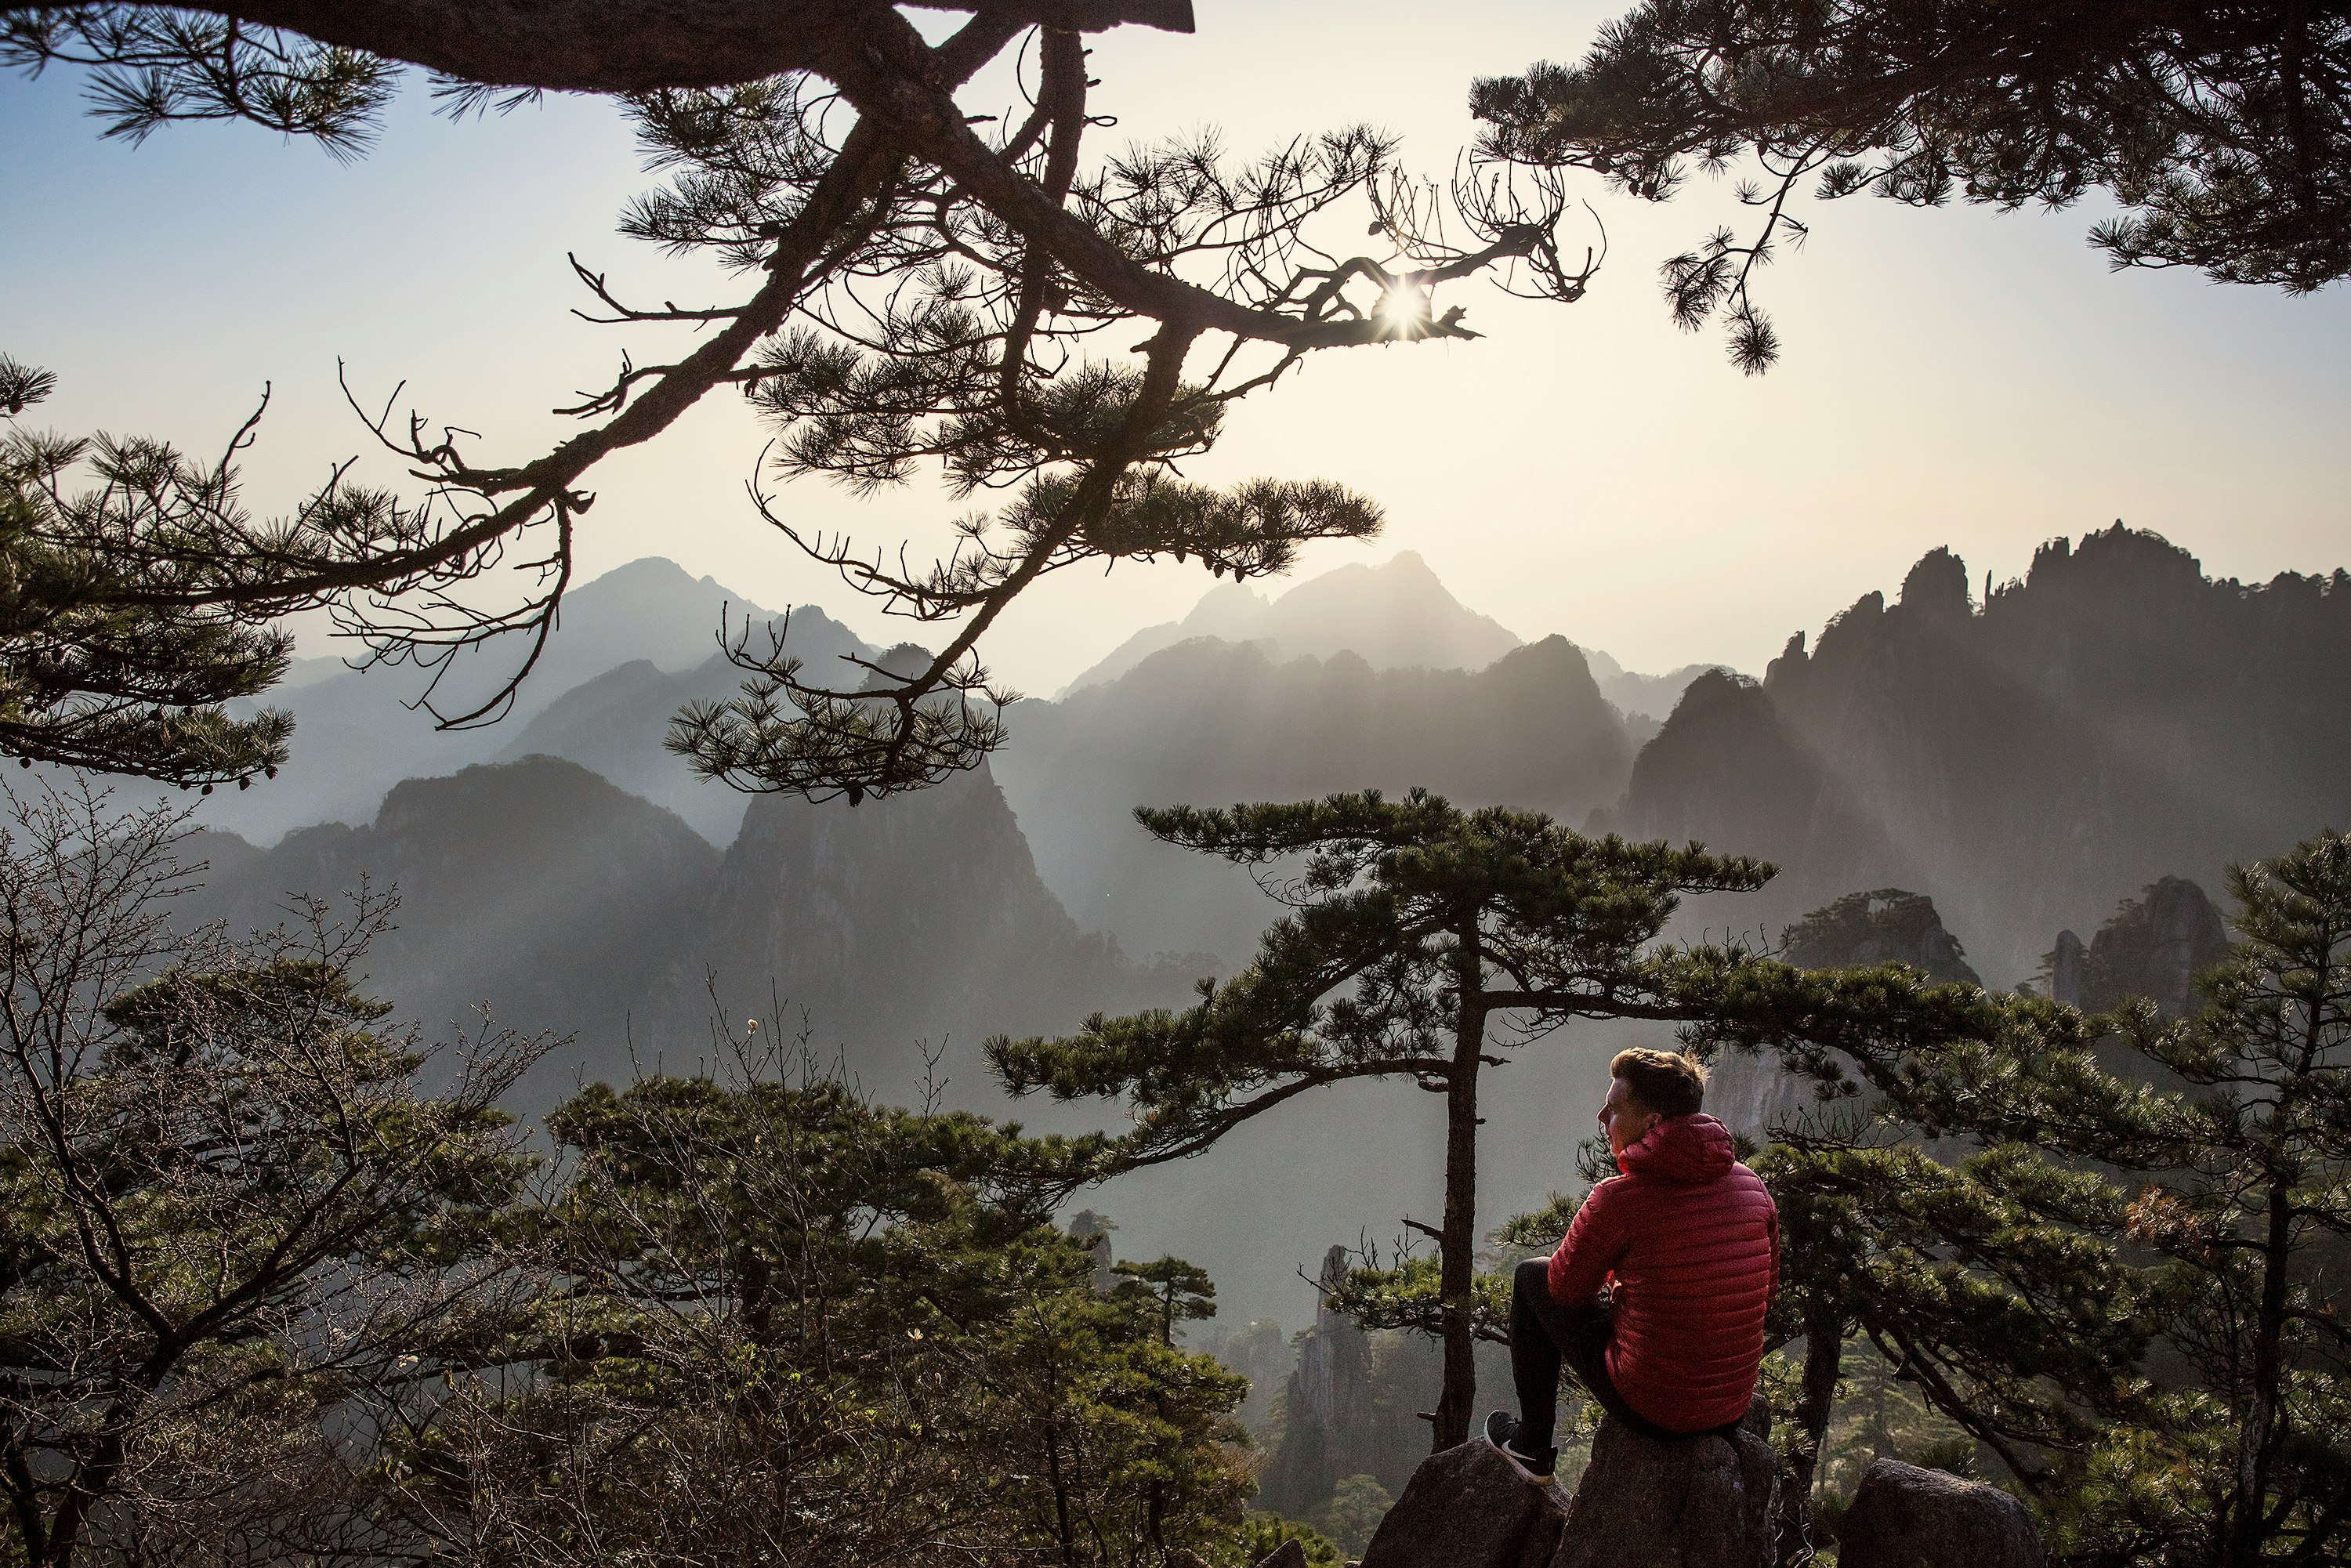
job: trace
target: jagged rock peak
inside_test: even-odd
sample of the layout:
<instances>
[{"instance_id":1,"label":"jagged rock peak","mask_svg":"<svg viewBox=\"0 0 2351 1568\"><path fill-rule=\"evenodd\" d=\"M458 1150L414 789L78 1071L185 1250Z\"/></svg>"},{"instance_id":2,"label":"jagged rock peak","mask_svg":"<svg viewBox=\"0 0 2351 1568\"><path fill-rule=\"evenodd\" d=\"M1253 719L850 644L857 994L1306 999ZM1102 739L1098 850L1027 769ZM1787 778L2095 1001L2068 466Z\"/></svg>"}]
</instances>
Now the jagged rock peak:
<instances>
[{"instance_id":1,"label":"jagged rock peak","mask_svg":"<svg viewBox=\"0 0 2351 1568\"><path fill-rule=\"evenodd\" d=\"M1786 962L1807 968L1862 967L1892 961L1907 964L1941 983L1981 984L1980 977L1966 961L1960 943L1944 926L1931 898L1895 887L1848 894L1812 913L1782 934Z\"/></svg>"},{"instance_id":2,"label":"jagged rock peak","mask_svg":"<svg viewBox=\"0 0 2351 1568\"><path fill-rule=\"evenodd\" d=\"M1263 643L1277 660L1353 653L1375 669L1415 667L1482 669L1522 641L1495 621L1459 603L1422 558L1407 550L1379 565L1353 562L1298 583L1270 600L1237 583L1212 589L1185 619L1144 628L1064 687L1061 695L1113 681L1155 653L1193 639Z\"/></svg>"},{"instance_id":3,"label":"jagged rock peak","mask_svg":"<svg viewBox=\"0 0 2351 1568\"><path fill-rule=\"evenodd\" d=\"M1955 618L1965 616L1972 610L1966 564L1947 547L1939 547L1920 559L1906 576L1898 601L1901 606L1928 616Z\"/></svg>"},{"instance_id":4,"label":"jagged rock peak","mask_svg":"<svg viewBox=\"0 0 2351 1568\"><path fill-rule=\"evenodd\" d=\"M2124 901L2085 948L2073 931L2061 931L2052 950L2043 956L2039 988L2049 997L2095 1011L2108 1009L2131 998L2146 998L2167 1018L2182 1017L2194 1004L2194 977L2223 958L2229 946L2222 916L2198 883L2183 877L2166 876L2144 888L2140 897Z\"/></svg>"}]
</instances>

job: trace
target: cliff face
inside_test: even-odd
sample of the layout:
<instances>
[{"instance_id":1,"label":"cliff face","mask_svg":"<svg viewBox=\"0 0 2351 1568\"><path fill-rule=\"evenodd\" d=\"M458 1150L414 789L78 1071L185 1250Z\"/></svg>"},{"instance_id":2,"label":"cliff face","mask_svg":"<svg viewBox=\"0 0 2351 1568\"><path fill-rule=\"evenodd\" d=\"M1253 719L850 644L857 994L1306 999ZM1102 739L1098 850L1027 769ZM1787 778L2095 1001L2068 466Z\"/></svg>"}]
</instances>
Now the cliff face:
<instances>
[{"instance_id":1,"label":"cliff face","mask_svg":"<svg viewBox=\"0 0 2351 1568\"><path fill-rule=\"evenodd\" d=\"M876 1042L891 1059L905 1055L914 1040L948 1043L948 1065L975 1082L984 1071L972 1050L988 1033L1067 1032L1089 1011L1177 1002L1210 967L1205 960L1145 967L1130 963L1108 936L1083 935L1044 884L1000 789L984 768L925 790L852 806L768 796L755 800L716 876L705 915L705 952L737 995L747 983L763 1002L770 981L786 998L809 1006L824 1037ZM908 1079L870 1057L860 1067L882 1075L873 1086L902 1093Z\"/></svg>"},{"instance_id":2,"label":"cliff face","mask_svg":"<svg viewBox=\"0 0 2351 1568\"><path fill-rule=\"evenodd\" d=\"M2282 576L2262 586L2206 579L2196 559L2153 535L2116 526L2071 545L2059 539L2038 551L2029 575L1973 601L1964 564L1940 549L1917 564L1892 606L1872 592L1831 622L1810 652L1799 633L1757 688L1718 674L1698 680L1635 765L1625 799L1600 822L1640 837L1691 838L1776 861L1783 875L1740 917L1772 927L1854 888L1895 884L1925 892L1972 942L1988 976L2005 985L2032 974L2051 930L2085 921L2159 876L2179 872L2211 883L2225 863L2273 852L2351 812L2351 575Z\"/></svg>"},{"instance_id":3,"label":"cliff face","mask_svg":"<svg viewBox=\"0 0 2351 1568\"><path fill-rule=\"evenodd\" d=\"M527 1031L578 1035L578 1044L542 1063L524 1087L533 1109L553 1102L575 1076L626 1077L631 1033L649 1056L686 1043L674 1030L698 986L698 913L717 868L718 853L677 819L570 763L542 758L395 785L371 825L305 828L262 852L224 834L201 834L188 854L213 866L188 912L243 928L277 925L293 894L339 900L365 876L374 889L400 894L396 925L369 954L367 988L445 1037L447 1023L478 1027L475 1010L489 1000L497 1022Z\"/></svg>"},{"instance_id":4,"label":"cliff face","mask_svg":"<svg viewBox=\"0 0 2351 1568\"><path fill-rule=\"evenodd\" d=\"M904 1099L922 1074L917 1040L953 1041L949 1062L975 1092L986 1084L969 1051L988 1032L1068 1030L1089 1011L1179 1000L1199 966L1149 968L1128 962L1107 938L1082 936L1041 884L1000 793L983 773L914 796L849 808L769 798L756 801L735 844L722 856L677 817L563 759L539 757L395 786L371 826L304 829L265 852L222 834L203 834L190 852L213 865L189 915L248 926L276 924L289 894L337 897L367 877L401 894L398 925L370 955L368 988L433 1027L492 1000L502 1025L577 1037L527 1080L517 1107L544 1110L581 1078L626 1081L635 1064L687 1070L708 1054L712 986L730 1017L765 1016L780 997L792 1024L804 1008L816 1049L850 1046L849 1065L876 1094Z\"/></svg>"},{"instance_id":5,"label":"cliff face","mask_svg":"<svg viewBox=\"0 0 2351 1568\"><path fill-rule=\"evenodd\" d=\"M1368 1336L1353 1321L1319 1303L1314 1324L1295 1338L1295 1363L1283 1388L1279 1442L1267 1458L1259 1479L1259 1504L1291 1518L1314 1519L1332 1498L1338 1483L1351 1477L1370 1476L1392 1495L1401 1490L1427 1450L1427 1426L1416 1412L1432 1407L1442 1383L1441 1358L1434 1341L1394 1333ZM1320 1277L1326 1291L1343 1278L1350 1261L1346 1249L1333 1246L1325 1254ZM1479 1377L1490 1386L1499 1385L1497 1346L1480 1346Z\"/></svg>"},{"instance_id":6,"label":"cliff face","mask_svg":"<svg viewBox=\"0 0 2351 1568\"><path fill-rule=\"evenodd\" d=\"M2181 1017L2195 1004L2194 977L2223 958L2229 945L2221 915L2200 887L2191 880L2166 876L2146 888L2140 897L2126 901L2097 932L2086 948L2071 930L2062 931L2043 962L2043 993L2091 1010L2105 1010L2129 998L2147 998L2166 1019Z\"/></svg>"},{"instance_id":7,"label":"cliff face","mask_svg":"<svg viewBox=\"0 0 2351 1568\"><path fill-rule=\"evenodd\" d=\"M1466 805L1506 803L1578 820L1623 789L1631 764L1631 745L1576 647L1555 636L1510 653L1485 669L1377 669L1351 653L1277 663L1257 645L1196 640L1155 654L1113 683L1079 691L1060 702L1019 704L1008 717L1015 738L995 762L1046 882L1086 928L1114 930L1136 952L1207 950L1238 960L1280 912L1236 867L1156 843L1132 821L1134 806L1308 799L1342 789L1429 788Z\"/></svg>"}]
</instances>

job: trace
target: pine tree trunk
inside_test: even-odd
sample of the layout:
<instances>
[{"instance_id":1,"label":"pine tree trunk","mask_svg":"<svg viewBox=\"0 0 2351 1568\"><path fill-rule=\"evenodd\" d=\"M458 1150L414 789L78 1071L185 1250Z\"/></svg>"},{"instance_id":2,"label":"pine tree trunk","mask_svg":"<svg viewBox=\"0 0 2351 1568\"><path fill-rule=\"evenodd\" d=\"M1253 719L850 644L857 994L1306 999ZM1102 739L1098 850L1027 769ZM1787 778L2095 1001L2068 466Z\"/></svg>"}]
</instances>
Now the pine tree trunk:
<instances>
[{"instance_id":1,"label":"pine tree trunk","mask_svg":"<svg viewBox=\"0 0 2351 1568\"><path fill-rule=\"evenodd\" d=\"M2286 1312L2292 1244L2291 1184L2280 1176L2272 1176L2262 1253L2263 1275L2262 1298L2255 1323L2251 1389L2240 1434L2236 1495L2228 1556L2231 1568L2250 1568L2262 1560L2268 1484L2279 1440L2277 1405L2283 1380L2282 1336Z\"/></svg>"},{"instance_id":2,"label":"pine tree trunk","mask_svg":"<svg viewBox=\"0 0 2351 1568\"><path fill-rule=\"evenodd\" d=\"M1782 1484L1775 1528L1776 1556L1780 1568L1792 1568L1812 1560L1810 1500L1834 1406L1835 1387L1841 1367L1844 1323L1834 1307L1816 1303L1804 1318L1806 1346L1800 1398L1792 1414L1800 1439Z\"/></svg>"},{"instance_id":3,"label":"pine tree trunk","mask_svg":"<svg viewBox=\"0 0 2351 1568\"><path fill-rule=\"evenodd\" d=\"M1433 1451L1455 1447L1468 1439L1476 1391L1470 1305L1474 1274L1478 1086L1486 1012L1482 998L1482 950L1474 914L1464 923L1456 956L1457 1039L1447 1082L1445 1208L1439 1242L1443 1385L1434 1421Z\"/></svg>"}]
</instances>

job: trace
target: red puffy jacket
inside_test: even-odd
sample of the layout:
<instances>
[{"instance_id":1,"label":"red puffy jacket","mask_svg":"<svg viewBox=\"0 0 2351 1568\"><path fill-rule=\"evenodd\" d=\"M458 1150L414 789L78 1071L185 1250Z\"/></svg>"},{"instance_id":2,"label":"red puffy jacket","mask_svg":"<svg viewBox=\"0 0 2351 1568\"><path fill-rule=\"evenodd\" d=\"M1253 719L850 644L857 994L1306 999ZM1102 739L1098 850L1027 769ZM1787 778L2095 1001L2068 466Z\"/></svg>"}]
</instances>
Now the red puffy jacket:
<instances>
[{"instance_id":1,"label":"red puffy jacket","mask_svg":"<svg viewBox=\"0 0 2351 1568\"><path fill-rule=\"evenodd\" d=\"M1746 1415L1764 1348L1764 1320L1778 1276L1779 1227L1775 1203L1760 1177L1736 1159L1730 1134L1712 1116L1695 1114L1665 1119L1616 1158L1620 1175L1593 1186L1550 1262L1548 1280L1552 1299L1563 1304L1589 1302L1614 1275L1614 1325L1607 1365L1619 1391L1636 1413L1669 1431L1695 1432L1731 1424Z\"/></svg>"}]
</instances>

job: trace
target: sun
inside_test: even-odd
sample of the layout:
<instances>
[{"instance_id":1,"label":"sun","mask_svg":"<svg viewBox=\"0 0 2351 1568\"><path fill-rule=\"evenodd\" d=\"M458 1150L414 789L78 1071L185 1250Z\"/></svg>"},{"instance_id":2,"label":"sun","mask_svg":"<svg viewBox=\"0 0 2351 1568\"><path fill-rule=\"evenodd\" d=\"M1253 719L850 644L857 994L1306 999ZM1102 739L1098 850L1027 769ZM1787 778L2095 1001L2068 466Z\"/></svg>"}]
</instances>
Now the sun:
<instances>
[{"instance_id":1,"label":"sun","mask_svg":"<svg viewBox=\"0 0 2351 1568\"><path fill-rule=\"evenodd\" d=\"M1417 283L1407 278L1394 282L1384 291L1376 308L1376 314L1390 334L1401 335L1426 322L1430 317L1430 300L1428 291Z\"/></svg>"}]
</instances>

